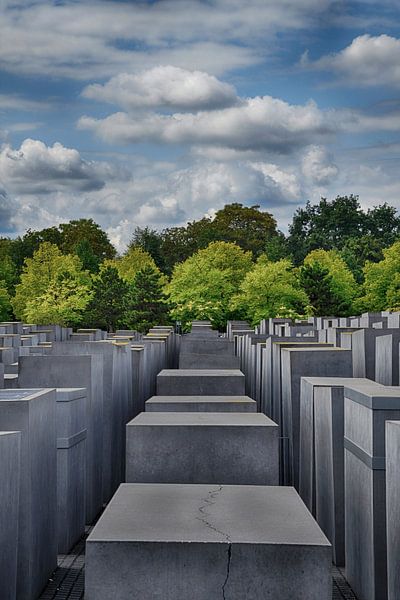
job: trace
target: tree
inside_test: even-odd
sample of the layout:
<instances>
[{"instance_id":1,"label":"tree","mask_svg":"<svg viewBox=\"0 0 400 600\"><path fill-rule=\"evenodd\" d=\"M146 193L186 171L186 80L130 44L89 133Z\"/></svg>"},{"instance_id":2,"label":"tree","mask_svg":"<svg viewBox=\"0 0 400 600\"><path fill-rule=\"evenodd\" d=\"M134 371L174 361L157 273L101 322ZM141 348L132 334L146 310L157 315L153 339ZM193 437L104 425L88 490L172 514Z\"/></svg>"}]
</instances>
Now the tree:
<instances>
[{"instance_id":1,"label":"tree","mask_svg":"<svg viewBox=\"0 0 400 600\"><path fill-rule=\"evenodd\" d=\"M30 322L45 324L57 324L63 326L67 326L76 327L82 324L83 315L90 298L91 292L91 282L88 273L83 271L80 273L68 271L60 271L50 283L44 293L27 301L24 313L25 318Z\"/></svg>"},{"instance_id":2,"label":"tree","mask_svg":"<svg viewBox=\"0 0 400 600\"><path fill-rule=\"evenodd\" d=\"M144 333L157 324L161 325L168 323L168 307L165 295L160 280L159 272L148 266L137 273L134 280L127 297L127 304L123 319L125 326Z\"/></svg>"},{"instance_id":3,"label":"tree","mask_svg":"<svg viewBox=\"0 0 400 600\"><path fill-rule=\"evenodd\" d=\"M12 319L12 308L10 300L10 296L7 289L7 285L4 280L0 280L0 321L8 321Z\"/></svg>"},{"instance_id":4,"label":"tree","mask_svg":"<svg viewBox=\"0 0 400 600\"><path fill-rule=\"evenodd\" d=\"M377 311L393 309L398 307L399 294L398 296L400 276L400 241L397 241L391 246L383 251L384 256L383 260L378 263L367 262L364 268L364 277L365 279L363 287L364 294L360 299L357 306L360 310Z\"/></svg>"},{"instance_id":5,"label":"tree","mask_svg":"<svg viewBox=\"0 0 400 600\"><path fill-rule=\"evenodd\" d=\"M313 310L313 314L317 316L340 315L348 311L348 303L343 304L342 298L338 297L334 289L333 278L328 269L317 262L313 263L302 266L299 271L299 281L301 286L307 295L311 306Z\"/></svg>"},{"instance_id":6,"label":"tree","mask_svg":"<svg viewBox=\"0 0 400 600\"><path fill-rule=\"evenodd\" d=\"M82 239L75 247L74 252L79 258L81 262L84 269L92 273L98 273L99 269L99 265L100 261L98 256L95 255L90 244L87 239Z\"/></svg>"},{"instance_id":7,"label":"tree","mask_svg":"<svg viewBox=\"0 0 400 600\"><path fill-rule=\"evenodd\" d=\"M87 325L94 327L106 328L110 332L115 331L118 323L123 316L126 306L127 298L129 290L129 285L120 277L117 269L109 265L103 264L100 269L99 274L93 277L92 295L85 312L84 319Z\"/></svg>"},{"instance_id":8,"label":"tree","mask_svg":"<svg viewBox=\"0 0 400 600\"><path fill-rule=\"evenodd\" d=\"M347 239L340 252L340 255L349 267L358 283L362 283L364 278L363 269L367 261L374 262L378 262L383 259L383 246L381 241L369 234L367 234L360 237L352 237Z\"/></svg>"},{"instance_id":9,"label":"tree","mask_svg":"<svg viewBox=\"0 0 400 600\"><path fill-rule=\"evenodd\" d=\"M10 255L16 267L18 274L20 274L23 268L24 264L26 258L32 258L33 254L39 249L40 245L46 242L53 244L60 248L61 244L61 233L57 227L52 227L37 231L33 231L30 229L21 237L17 237L16 239L11 241Z\"/></svg>"},{"instance_id":10,"label":"tree","mask_svg":"<svg viewBox=\"0 0 400 600\"><path fill-rule=\"evenodd\" d=\"M282 259L276 262L270 262L264 254L258 260L253 269L249 271L241 284L239 293L232 298L231 308L239 312L254 325L264 318L290 315L295 318L307 312L309 301L306 293L301 288L290 260Z\"/></svg>"},{"instance_id":11,"label":"tree","mask_svg":"<svg viewBox=\"0 0 400 600\"><path fill-rule=\"evenodd\" d=\"M164 272L165 268L165 259L162 250L162 237L159 232L146 226L145 228L136 227L129 244L128 249L139 247L150 255L159 269Z\"/></svg>"},{"instance_id":12,"label":"tree","mask_svg":"<svg viewBox=\"0 0 400 600\"><path fill-rule=\"evenodd\" d=\"M14 292L15 286L18 281L18 274L16 266L12 258L11 254L12 244L12 240L5 238L0 238L0 279L4 284L9 294L12 295Z\"/></svg>"},{"instance_id":13,"label":"tree","mask_svg":"<svg viewBox=\"0 0 400 600\"><path fill-rule=\"evenodd\" d=\"M330 301L335 302L332 307L332 313L344 316L351 314L354 300L359 293L359 288L355 280L353 275L337 251L333 250L314 250L307 255L304 261L304 266L309 267L314 267L317 265L327 271L330 277L326 281L329 285L331 291L329 297Z\"/></svg>"},{"instance_id":14,"label":"tree","mask_svg":"<svg viewBox=\"0 0 400 600\"><path fill-rule=\"evenodd\" d=\"M114 247L111 243L106 233L102 230L100 226L91 219L80 219L78 220L72 220L67 223L63 223L58 226L61 234L60 247L64 253L73 253L76 247L82 240L86 240L90 245L92 252L101 263L106 259L113 259L116 255L116 251Z\"/></svg>"},{"instance_id":15,"label":"tree","mask_svg":"<svg viewBox=\"0 0 400 600\"><path fill-rule=\"evenodd\" d=\"M176 265L170 283L167 287L170 300L174 307L170 314L175 318L182 321L184 325L194 319L210 319L215 327L223 327L227 319L231 317L230 303L231 299L238 289L247 272L252 268L252 258L250 252L245 252L236 244L224 242L212 242L207 248L199 250L184 262Z\"/></svg>"},{"instance_id":16,"label":"tree","mask_svg":"<svg viewBox=\"0 0 400 600\"><path fill-rule=\"evenodd\" d=\"M133 282L137 273L147 267L151 268L158 272L160 277L161 274L150 254L139 247L130 247L126 253L121 257L111 261L106 261L106 264L117 269L120 277L129 283Z\"/></svg>"},{"instance_id":17,"label":"tree","mask_svg":"<svg viewBox=\"0 0 400 600\"><path fill-rule=\"evenodd\" d=\"M26 309L30 301L29 313L32 317L33 306L39 307L40 303L38 299L43 297L57 281L62 281L63 277L67 281L73 281L77 286L84 285L90 285L89 274L82 270L82 265L79 259L76 255L63 255L57 246L48 242L43 242L34 254L32 258L26 258L19 284L16 287L16 291L15 296L12 300L12 304L16 318L27 320ZM30 320L38 321L39 319L31 319Z\"/></svg>"}]
</instances>

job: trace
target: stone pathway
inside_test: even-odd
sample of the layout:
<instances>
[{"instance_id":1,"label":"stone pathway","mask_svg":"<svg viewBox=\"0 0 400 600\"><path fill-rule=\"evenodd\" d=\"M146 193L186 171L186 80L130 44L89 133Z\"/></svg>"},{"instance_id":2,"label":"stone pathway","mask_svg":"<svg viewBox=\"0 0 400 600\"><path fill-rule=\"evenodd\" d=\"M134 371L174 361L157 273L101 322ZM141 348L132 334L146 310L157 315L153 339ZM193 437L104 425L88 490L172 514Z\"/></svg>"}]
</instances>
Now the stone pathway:
<instances>
[{"instance_id":1,"label":"stone pathway","mask_svg":"<svg viewBox=\"0 0 400 600\"><path fill-rule=\"evenodd\" d=\"M84 600L84 575L85 553L85 540L91 529L87 528L86 536L71 550L69 555L59 555L58 560L58 567L54 573L46 588L38 600ZM332 567L332 600L358 600L347 583L341 571L337 567Z\"/></svg>"}]
</instances>

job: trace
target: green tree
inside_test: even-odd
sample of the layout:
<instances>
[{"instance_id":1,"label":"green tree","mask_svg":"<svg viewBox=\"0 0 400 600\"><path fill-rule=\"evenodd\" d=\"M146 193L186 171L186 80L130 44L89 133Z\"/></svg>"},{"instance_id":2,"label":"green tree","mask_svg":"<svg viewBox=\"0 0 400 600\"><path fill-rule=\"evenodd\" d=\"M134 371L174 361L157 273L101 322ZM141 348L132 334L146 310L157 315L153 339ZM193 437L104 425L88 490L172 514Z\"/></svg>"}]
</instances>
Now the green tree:
<instances>
[{"instance_id":1,"label":"green tree","mask_svg":"<svg viewBox=\"0 0 400 600\"><path fill-rule=\"evenodd\" d=\"M75 327L82 325L84 312L91 296L91 281L87 272L83 272L59 271L49 284L45 292L38 296L27 301L24 313L25 318L28 322L32 322L44 324L57 324L63 326L68 326Z\"/></svg>"},{"instance_id":2,"label":"green tree","mask_svg":"<svg viewBox=\"0 0 400 600\"><path fill-rule=\"evenodd\" d=\"M54 285L59 277L70 278L74 280L77 286L89 284L89 277L87 273L82 270L82 265L79 259L76 255L63 255L57 246L48 242L43 242L34 254L32 258L26 258L19 284L16 287L16 291L12 303L15 315L17 318L25 320L28 318L26 312L28 302L30 302L30 315L32 315L32 305L39 306L38 299L47 293L53 283ZM40 319L32 319L37 322Z\"/></svg>"},{"instance_id":3,"label":"green tree","mask_svg":"<svg viewBox=\"0 0 400 600\"><path fill-rule=\"evenodd\" d=\"M129 248L127 252L123 256L113 260L104 263L115 268L116 268L120 277L129 283L133 282L137 273L147 267L151 268L158 272L160 277L161 275L151 255L140 247L133 246Z\"/></svg>"},{"instance_id":4,"label":"green tree","mask_svg":"<svg viewBox=\"0 0 400 600\"><path fill-rule=\"evenodd\" d=\"M120 277L117 269L109 265L103 264L100 268L99 274L93 277L92 295L90 301L87 306L84 318L85 323L92 327L106 328L109 332L115 331L118 323L123 317L127 301L129 289L129 285Z\"/></svg>"},{"instance_id":5,"label":"green tree","mask_svg":"<svg viewBox=\"0 0 400 600\"><path fill-rule=\"evenodd\" d=\"M367 262L364 268L364 277L365 279L363 287L364 294L356 305L359 310L378 311L398 308L398 295L400 276L400 241L397 241L391 246L383 251L384 256L383 260L377 263Z\"/></svg>"},{"instance_id":6,"label":"green tree","mask_svg":"<svg viewBox=\"0 0 400 600\"><path fill-rule=\"evenodd\" d=\"M159 272L148 266L137 273L128 293L127 300L127 304L123 319L126 327L131 328L143 333L147 332L153 325L162 325L168 323L168 304L161 284Z\"/></svg>"},{"instance_id":7,"label":"green tree","mask_svg":"<svg viewBox=\"0 0 400 600\"><path fill-rule=\"evenodd\" d=\"M224 242L212 242L207 248L199 250L184 262L176 265L170 283L167 287L170 300L174 307L171 312L173 318L182 321L185 326L194 319L210 319L215 327L223 327L227 319L231 317L230 303L233 296L237 291L246 274L252 267L252 258L250 252L245 252L236 244Z\"/></svg>"},{"instance_id":8,"label":"green tree","mask_svg":"<svg viewBox=\"0 0 400 600\"><path fill-rule=\"evenodd\" d=\"M333 278L328 269L317 262L302 266L299 271L299 281L301 286L308 296L310 304L313 310L313 314L317 316L340 315L348 311L348 306L347 301L343 307L342 298L338 297L334 289Z\"/></svg>"},{"instance_id":9,"label":"green tree","mask_svg":"<svg viewBox=\"0 0 400 600\"><path fill-rule=\"evenodd\" d=\"M254 325L264 318L289 315L293 317L297 317L309 311L308 307L309 301L306 293L301 288L292 264L289 259L282 259L276 262L270 262L264 254L258 260L253 269L248 272L240 286L239 293L232 298L231 305L232 310L237 311Z\"/></svg>"},{"instance_id":10,"label":"green tree","mask_svg":"<svg viewBox=\"0 0 400 600\"><path fill-rule=\"evenodd\" d=\"M165 259L162 250L162 235L157 231L146 226L145 228L136 227L130 241L128 249L138 247L150 254L158 268L163 272L165 269Z\"/></svg>"},{"instance_id":11,"label":"green tree","mask_svg":"<svg viewBox=\"0 0 400 600\"><path fill-rule=\"evenodd\" d=\"M8 321L12 319L12 308L6 282L4 280L0 280L0 321Z\"/></svg>"},{"instance_id":12,"label":"green tree","mask_svg":"<svg viewBox=\"0 0 400 600\"><path fill-rule=\"evenodd\" d=\"M336 309L332 306L332 313L344 316L350 314L353 310L353 302L360 292L359 287L356 282L352 273L338 252L334 250L314 250L307 255L304 261L304 266L309 267L314 267L318 264L322 268L328 271L329 276L328 280L331 292L329 297L331 301L335 299Z\"/></svg>"},{"instance_id":13,"label":"green tree","mask_svg":"<svg viewBox=\"0 0 400 600\"><path fill-rule=\"evenodd\" d=\"M12 258L11 252L12 250L12 240L5 238L0 238L0 281L3 281L7 290L10 295L13 295L14 293L15 286L18 281L18 273L17 268Z\"/></svg>"},{"instance_id":14,"label":"green tree","mask_svg":"<svg viewBox=\"0 0 400 600\"><path fill-rule=\"evenodd\" d=\"M367 234L360 237L351 237L346 240L340 252L340 255L349 267L358 283L362 283L364 278L363 269L367 261L374 262L378 262L383 259L383 248L382 241L369 234Z\"/></svg>"},{"instance_id":15,"label":"green tree","mask_svg":"<svg viewBox=\"0 0 400 600\"><path fill-rule=\"evenodd\" d=\"M106 233L102 230L100 226L91 219L80 219L78 220L72 220L67 223L63 223L59 225L60 237L60 248L65 253L73 253L76 247L82 240L86 240L90 245L92 252L101 263L106 259L113 259L116 255L116 251L114 247L111 243Z\"/></svg>"},{"instance_id":16,"label":"green tree","mask_svg":"<svg viewBox=\"0 0 400 600\"><path fill-rule=\"evenodd\" d=\"M18 274L20 274L24 265L25 259L32 258L35 252L39 249L40 245L46 242L53 244L60 248L61 244L61 233L57 227L51 227L38 231L33 231L30 229L21 237L17 237L16 239L11 241L10 255L16 267Z\"/></svg>"},{"instance_id":17,"label":"green tree","mask_svg":"<svg viewBox=\"0 0 400 600\"><path fill-rule=\"evenodd\" d=\"M74 252L79 258L81 262L84 269L92 273L98 273L99 270L100 260L94 253L90 244L88 240L82 239L75 247Z\"/></svg>"}]
</instances>

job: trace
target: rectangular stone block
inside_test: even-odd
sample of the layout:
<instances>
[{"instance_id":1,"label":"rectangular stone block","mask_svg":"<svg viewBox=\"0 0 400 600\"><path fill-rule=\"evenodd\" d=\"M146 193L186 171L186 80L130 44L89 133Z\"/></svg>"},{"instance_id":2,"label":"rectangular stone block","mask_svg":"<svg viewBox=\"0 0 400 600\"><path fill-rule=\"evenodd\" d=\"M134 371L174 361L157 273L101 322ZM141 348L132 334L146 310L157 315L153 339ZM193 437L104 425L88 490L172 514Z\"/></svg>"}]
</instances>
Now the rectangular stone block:
<instances>
[{"instance_id":1,"label":"rectangular stone block","mask_svg":"<svg viewBox=\"0 0 400 600\"><path fill-rule=\"evenodd\" d=\"M38 356L20 357L19 387L38 386L57 387L81 387L87 389L87 402L86 425L87 429L86 456L86 515L87 523L92 523L102 507L102 462L103 440L103 364L102 357L97 355L59 356L47 355L45 356Z\"/></svg>"},{"instance_id":2,"label":"rectangular stone block","mask_svg":"<svg viewBox=\"0 0 400 600\"><path fill-rule=\"evenodd\" d=\"M400 474L399 470L400 460L400 421L386 421L386 503L387 525L386 529L387 533L387 562L388 584L388 600L397 600L400 588L400 504L399 500L400 496Z\"/></svg>"},{"instance_id":3,"label":"rectangular stone block","mask_svg":"<svg viewBox=\"0 0 400 600\"><path fill-rule=\"evenodd\" d=\"M375 381L384 385L392 386L393 385L399 385L399 356L400 330L397 332L393 332L389 335L383 335L380 337L376 338L375 345L376 361L375 377Z\"/></svg>"},{"instance_id":4,"label":"rectangular stone block","mask_svg":"<svg viewBox=\"0 0 400 600\"><path fill-rule=\"evenodd\" d=\"M0 430L16 430L21 432L21 455L18 554L17 597L26 600L36 600L57 564L57 546L56 523L57 498L56 425L56 412L55 389L37 389L23 390L0 390Z\"/></svg>"},{"instance_id":5,"label":"rectangular stone block","mask_svg":"<svg viewBox=\"0 0 400 600\"><path fill-rule=\"evenodd\" d=\"M183 335L181 341L180 354L200 354L198 353L207 354L223 354L234 355L234 343L226 338L219 338L215 340L204 340L200 342L197 338L193 338L190 333L186 335Z\"/></svg>"},{"instance_id":6,"label":"rectangular stone block","mask_svg":"<svg viewBox=\"0 0 400 600\"><path fill-rule=\"evenodd\" d=\"M200 600L259 600L264 597L285 600L327 600L331 598L331 549L329 543L292 488L257 486L169 485L149 484L145 485L128 484L121 486L87 540L85 600L125 600L129 598L173 600L181 599Z\"/></svg>"},{"instance_id":7,"label":"rectangular stone block","mask_svg":"<svg viewBox=\"0 0 400 600\"><path fill-rule=\"evenodd\" d=\"M86 439L87 435L86 424L86 388L57 388L56 393L57 449L57 528L58 554L67 554L73 546L85 532L85 523Z\"/></svg>"},{"instance_id":8,"label":"rectangular stone block","mask_svg":"<svg viewBox=\"0 0 400 600\"><path fill-rule=\"evenodd\" d=\"M386 336L393 333L398 335L398 330L394 329L374 329L361 329L351 334L352 342L353 370L353 377L367 378L375 381L376 373L376 339L381 336Z\"/></svg>"},{"instance_id":9,"label":"rectangular stone block","mask_svg":"<svg viewBox=\"0 0 400 600\"><path fill-rule=\"evenodd\" d=\"M20 489L20 464L21 442L21 433L12 431L4 432L0 431L0 533L0 569L1 597L5 600L15 600L17 588L18 532Z\"/></svg>"},{"instance_id":10,"label":"rectangular stone block","mask_svg":"<svg viewBox=\"0 0 400 600\"><path fill-rule=\"evenodd\" d=\"M345 536L345 548L346 576L357 597L367 600L385 600L387 596L387 560L386 515L385 442L385 420L400 420L400 387L385 387L372 382L368 388L355 386L345 388L345 430L344 434L345 458L345 513L346 517Z\"/></svg>"},{"instance_id":11,"label":"rectangular stone block","mask_svg":"<svg viewBox=\"0 0 400 600\"><path fill-rule=\"evenodd\" d=\"M127 425L126 481L133 483L209 483L251 485L276 485L278 481L278 426L265 416L258 413L166 413L146 412L139 415Z\"/></svg>"},{"instance_id":12,"label":"rectangular stone block","mask_svg":"<svg viewBox=\"0 0 400 600\"><path fill-rule=\"evenodd\" d=\"M257 412L257 405L255 401L247 396L154 396L145 402L145 408L146 412Z\"/></svg>"},{"instance_id":13,"label":"rectangular stone block","mask_svg":"<svg viewBox=\"0 0 400 600\"><path fill-rule=\"evenodd\" d=\"M350 377L352 372L351 352L340 348L322 347L315 348L311 347L298 348L283 348L281 357L282 385L282 413L281 434L287 441L287 445L283 448L282 459L282 483L287 484L293 484L298 490L299 480L300 430L300 391L301 377L308 376L329 376Z\"/></svg>"},{"instance_id":14,"label":"rectangular stone block","mask_svg":"<svg viewBox=\"0 0 400 600\"><path fill-rule=\"evenodd\" d=\"M240 366L238 357L232 355L216 354L209 354L181 353L179 360L179 368L182 369L235 369L239 369Z\"/></svg>"},{"instance_id":15,"label":"rectangular stone block","mask_svg":"<svg viewBox=\"0 0 400 600\"><path fill-rule=\"evenodd\" d=\"M163 369L157 376L157 395L245 395L245 378L243 373L238 370L200 370L193 369L175 370Z\"/></svg>"}]
</instances>

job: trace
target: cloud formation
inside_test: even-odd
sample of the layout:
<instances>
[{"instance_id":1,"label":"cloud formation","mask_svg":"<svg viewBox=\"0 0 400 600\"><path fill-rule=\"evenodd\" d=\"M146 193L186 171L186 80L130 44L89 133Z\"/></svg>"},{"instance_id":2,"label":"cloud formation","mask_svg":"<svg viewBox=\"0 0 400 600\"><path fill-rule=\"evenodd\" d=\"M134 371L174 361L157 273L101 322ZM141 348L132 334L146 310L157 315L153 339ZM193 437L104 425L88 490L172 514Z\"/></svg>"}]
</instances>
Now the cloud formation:
<instances>
[{"instance_id":1,"label":"cloud formation","mask_svg":"<svg viewBox=\"0 0 400 600\"><path fill-rule=\"evenodd\" d=\"M198 71L190 71L170 65L156 67L136 74L122 73L112 78L105 84L92 84L83 89L83 97L118 105L128 111L144 108L165 108L186 111L210 110L234 105L239 102L234 87L204 72Z\"/></svg>"},{"instance_id":2,"label":"cloud formation","mask_svg":"<svg viewBox=\"0 0 400 600\"><path fill-rule=\"evenodd\" d=\"M0 178L11 191L18 193L32 194L41 193L46 194L62 189L85 191L96 190L103 188L107 179L111 179L117 175L121 176L122 171L110 166L106 163L89 162L84 160L76 149L65 148L61 143L56 143L50 147L46 146L43 142L27 138L23 142L18 150L14 150L9 144L5 144L0 151Z\"/></svg>"},{"instance_id":3,"label":"cloud formation","mask_svg":"<svg viewBox=\"0 0 400 600\"><path fill-rule=\"evenodd\" d=\"M353 86L381 86L400 87L400 39L384 34L377 36L366 34L355 38L350 45L339 52L324 56L315 61L309 61L307 53L303 55L302 62L304 67L317 70L333 72L337 77L339 82L344 82Z\"/></svg>"},{"instance_id":4,"label":"cloud formation","mask_svg":"<svg viewBox=\"0 0 400 600\"><path fill-rule=\"evenodd\" d=\"M89 117L82 117L77 124L80 129L90 130L107 142L129 144L147 142L173 144L214 145L241 150L261 149L279 153L288 153L334 133L336 127L326 119L323 112L312 102L302 105L291 105L281 100L267 96L246 99L241 105L220 110L199 112L195 114L189 113L178 113L167 115L153 113L137 116L121 112L113 114L103 119L96 119Z\"/></svg>"},{"instance_id":5,"label":"cloud formation","mask_svg":"<svg viewBox=\"0 0 400 600\"><path fill-rule=\"evenodd\" d=\"M339 171L337 166L333 163L333 159L329 154L326 148L319 146L313 146L304 154L302 161L302 173L310 183L319 186L328 186L337 176Z\"/></svg>"}]
</instances>

